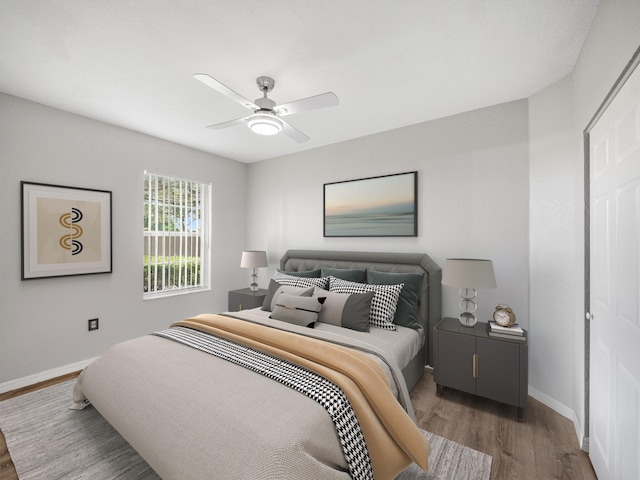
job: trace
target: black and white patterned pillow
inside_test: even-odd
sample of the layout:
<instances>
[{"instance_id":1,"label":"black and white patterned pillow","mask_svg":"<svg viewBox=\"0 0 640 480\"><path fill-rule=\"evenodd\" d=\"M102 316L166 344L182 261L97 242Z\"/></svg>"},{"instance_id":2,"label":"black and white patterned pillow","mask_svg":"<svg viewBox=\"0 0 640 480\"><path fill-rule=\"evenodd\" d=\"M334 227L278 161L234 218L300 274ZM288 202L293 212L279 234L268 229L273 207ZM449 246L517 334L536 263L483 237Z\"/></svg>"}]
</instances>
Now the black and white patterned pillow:
<instances>
[{"instance_id":1,"label":"black and white patterned pillow","mask_svg":"<svg viewBox=\"0 0 640 480\"><path fill-rule=\"evenodd\" d=\"M327 277L302 277L291 275L277 271L274 275L273 279L281 285L288 285L298 287L312 287L314 286L328 290L329 278Z\"/></svg>"},{"instance_id":2,"label":"black and white patterned pillow","mask_svg":"<svg viewBox=\"0 0 640 480\"><path fill-rule=\"evenodd\" d=\"M373 291L374 295L371 304L370 322L372 326L389 330L397 330L393 321L400 293L404 284L390 285L383 285L365 284L347 281L331 276L329 278L329 292L354 294Z\"/></svg>"}]
</instances>

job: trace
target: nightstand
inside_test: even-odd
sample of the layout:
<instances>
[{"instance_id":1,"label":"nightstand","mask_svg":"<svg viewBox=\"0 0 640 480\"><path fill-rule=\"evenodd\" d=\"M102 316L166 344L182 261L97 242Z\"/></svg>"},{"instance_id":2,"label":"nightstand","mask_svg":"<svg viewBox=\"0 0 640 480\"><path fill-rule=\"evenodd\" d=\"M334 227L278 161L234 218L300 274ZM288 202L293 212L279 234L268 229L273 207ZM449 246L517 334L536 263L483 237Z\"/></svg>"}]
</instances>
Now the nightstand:
<instances>
[{"instance_id":1,"label":"nightstand","mask_svg":"<svg viewBox=\"0 0 640 480\"><path fill-rule=\"evenodd\" d=\"M528 396L528 340L523 343L488 336L487 323L479 322L472 327L465 327L455 318L444 318L434 328L434 380L437 386L437 395L441 395L443 386L470 393L517 407L518 420L522 422Z\"/></svg>"},{"instance_id":2,"label":"nightstand","mask_svg":"<svg viewBox=\"0 0 640 480\"><path fill-rule=\"evenodd\" d=\"M249 289L251 288L246 288L242 289L234 290L228 292L228 311L237 311L254 308L262 306L267 292L265 289L260 289L254 292Z\"/></svg>"}]
</instances>

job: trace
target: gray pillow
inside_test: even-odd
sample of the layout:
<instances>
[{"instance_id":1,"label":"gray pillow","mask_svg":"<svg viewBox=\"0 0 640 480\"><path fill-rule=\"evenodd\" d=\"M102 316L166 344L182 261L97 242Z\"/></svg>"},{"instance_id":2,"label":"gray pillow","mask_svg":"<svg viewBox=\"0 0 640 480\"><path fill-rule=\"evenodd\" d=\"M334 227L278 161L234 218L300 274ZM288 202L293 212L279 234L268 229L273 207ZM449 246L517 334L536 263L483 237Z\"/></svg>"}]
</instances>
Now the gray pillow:
<instances>
[{"instance_id":1,"label":"gray pillow","mask_svg":"<svg viewBox=\"0 0 640 480\"><path fill-rule=\"evenodd\" d=\"M393 285L402 283L403 287L400 293L394 319L395 324L412 328L418 328L419 324L416 319L418 302L421 291L424 274L408 273L399 273L379 272L367 270L367 280L369 284L388 285Z\"/></svg>"},{"instance_id":2,"label":"gray pillow","mask_svg":"<svg viewBox=\"0 0 640 480\"><path fill-rule=\"evenodd\" d=\"M276 271L292 276L316 278L321 277L321 270L319 269L307 271L283 271L279 269Z\"/></svg>"},{"instance_id":3,"label":"gray pillow","mask_svg":"<svg viewBox=\"0 0 640 480\"><path fill-rule=\"evenodd\" d=\"M331 292L315 287L313 294L314 297L325 298L324 302L317 321L359 331L366 332L370 331L370 322L371 302L375 294L373 291L359 294L348 294Z\"/></svg>"},{"instance_id":4,"label":"gray pillow","mask_svg":"<svg viewBox=\"0 0 640 480\"><path fill-rule=\"evenodd\" d=\"M327 277L331 276L345 280L361 283L366 283L366 270L362 269L349 269L329 268L323 267L321 270L321 277Z\"/></svg>"},{"instance_id":5,"label":"gray pillow","mask_svg":"<svg viewBox=\"0 0 640 480\"><path fill-rule=\"evenodd\" d=\"M272 311L279 296L284 293L305 297L311 297L314 287L299 287L288 285L282 285L272 279L271 279L261 310L266 311Z\"/></svg>"},{"instance_id":6,"label":"gray pillow","mask_svg":"<svg viewBox=\"0 0 640 480\"><path fill-rule=\"evenodd\" d=\"M275 304L273 311L270 318L279 320L301 326L313 328L321 310L321 300L317 297L304 297L282 293L279 297Z\"/></svg>"}]
</instances>

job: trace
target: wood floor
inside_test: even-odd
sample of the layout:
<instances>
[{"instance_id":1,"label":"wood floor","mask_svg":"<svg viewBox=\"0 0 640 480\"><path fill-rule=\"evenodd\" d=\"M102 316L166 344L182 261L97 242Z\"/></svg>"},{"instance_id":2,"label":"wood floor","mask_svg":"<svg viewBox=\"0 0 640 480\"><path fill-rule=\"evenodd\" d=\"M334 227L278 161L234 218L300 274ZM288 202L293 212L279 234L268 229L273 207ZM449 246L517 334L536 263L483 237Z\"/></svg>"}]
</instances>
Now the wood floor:
<instances>
[{"instance_id":1,"label":"wood floor","mask_svg":"<svg viewBox=\"0 0 640 480\"><path fill-rule=\"evenodd\" d=\"M437 397L431 371L427 371L411 393L412 401L420 427L431 432L493 456L491 480L597 480L586 453L580 450L572 422L530 397L523 423L517 421L515 408L446 388L441 397ZM0 480L18 480L7 448L4 437L0 431ZM75 373L7 394L0 395L0 401L63 381L75 378Z\"/></svg>"},{"instance_id":2,"label":"wood floor","mask_svg":"<svg viewBox=\"0 0 640 480\"><path fill-rule=\"evenodd\" d=\"M587 454L580 450L573 423L540 402L529 396L523 423L517 421L515 408L450 389L444 389L441 397L436 397L436 389L431 370L427 371L411 393L412 400L419 427L492 456L491 480L595 480L596 477Z\"/></svg>"}]
</instances>

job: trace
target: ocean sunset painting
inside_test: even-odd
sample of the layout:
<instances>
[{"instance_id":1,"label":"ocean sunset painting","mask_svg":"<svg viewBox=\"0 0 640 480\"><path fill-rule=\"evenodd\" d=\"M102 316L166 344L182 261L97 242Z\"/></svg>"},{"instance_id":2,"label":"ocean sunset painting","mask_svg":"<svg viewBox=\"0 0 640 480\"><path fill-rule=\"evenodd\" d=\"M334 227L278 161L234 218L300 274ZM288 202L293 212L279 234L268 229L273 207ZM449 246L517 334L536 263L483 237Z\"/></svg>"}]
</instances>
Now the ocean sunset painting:
<instances>
[{"instance_id":1,"label":"ocean sunset painting","mask_svg":"<svg viewBox=\"0 0 640 480\"><path fill-rule=\"evenodd\" d=\"M324 237L359 236L417 236L417 171L405 173L324 184Z\"/></svg>"}]
</instances>

